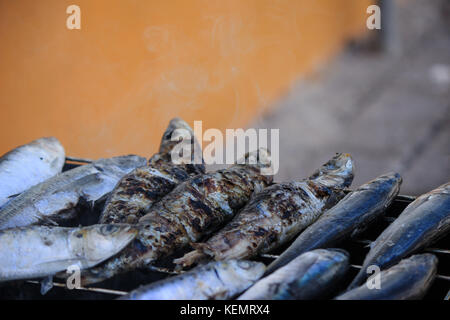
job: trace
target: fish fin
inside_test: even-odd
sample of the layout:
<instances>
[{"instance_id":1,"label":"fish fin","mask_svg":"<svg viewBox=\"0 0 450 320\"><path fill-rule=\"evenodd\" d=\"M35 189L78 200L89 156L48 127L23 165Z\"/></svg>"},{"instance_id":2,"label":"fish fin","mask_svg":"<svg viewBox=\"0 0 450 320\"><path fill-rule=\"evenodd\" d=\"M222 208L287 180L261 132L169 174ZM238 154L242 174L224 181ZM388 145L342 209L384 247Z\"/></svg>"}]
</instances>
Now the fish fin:
<instances>
[{"instance_id":1,"label":"fish fin","mask_svg":"<svg viewBox=\"0 0 450 320\"><path fill-rule=\"evenodd\" d=\"M196 249L184 255L183 257L176 259L173 260L173 263L184 268L192 266L192 265L201 261L208 257L207 256L207 255L201 251L197 249Z\"/></svg>"},{"instance_id":2,"label":"fish fin","mask_svg":"<svg viewBox=\"0 0 450 320\"><path fill-rule=\"evenodd\" d=\"M59 226L59 224L55 221L48 217L42 217L40 220L40 224L45 225Z\"/></svg>"},{"instance_id":3,"label":"fish fin","mask_svg":"<svg viewBox=\"0 0 450 320\"><path fill-rule=\"evenodd\" d=\"M184 273L184 271L175 269L176 270L170 270L169 268L159 267L152 265L147 265L147 268L152 271L169 274L174 274L176 275Z\"/></svg>"},{"instance_id":4,"label":"fish fin","mask_svg":"<svg viewBox=\"0 0 450 320\"><path fill-rule=\"evenodd\" d=\"M359 286L365 281L367 277L366 272L366 268L363 266L347 288L346 291L347 291L351 290Z\"/></svg>"},{"instance_id":5,"label":"fish fin","mask_svg":"<svg viewBox=\"0 0 450 320\"><path fill-rule=\"evenodd\" d=\"M53 275L50 275L41 280L41 286L40 291L41 295L44 295L53 288Z\"/></svg>"},{"instance_id":6,"label":"fish fin","mask_svg":"<svg viewBox=\"0 0 450 320\"><path fill-rule=\"evenodd\" d=\"M93 173L89 174L69 183L62 188L55 190L55 194L63 191L68 191L79 190L80 188L92 183L96 183L101 181L102 180L98 172L97 173Z\"/></svg>"},{"instance_id":7,"label":"fish fin","mask_svg":"<svg viewBox=\"0 0 450 320\"><path fill-rule=\"evenodd\" d=\"M351 239L354 240L369 228L366 226L360 226L362 227L358 227L353 230L350 236Z\"/></svg>"},{"instance_id":8,"label":"fish fin","mask_svg":"<svg viewBox=\"0 0 450 320\"><path fill-rule=\"evenodd\" d=\"M7 197L9 199L15 198L16 197L20 195L22 193L16 193L18 194L14 194Z\"/></svg>"},{"instance_id":9,"label":"fish fin","mask_svg":"<svg viewBox=\"0 0 450 320\"><path fill-rule=\"evenodd\" d=\"M220 291L219 291L214 294L209 296L208 299L213 300L222 300L226 299L227 296L229 292L230 291L225 289Z\"/></svg>"},{"instance_id":10,"label":"fish fin","mask_svg":"<svg viewBox=\"0 0 450 320\"><path fill-rule=\"evenodd\" d=\"M90 200L88 195L87 195L83 192L81 192L80 195L79 200L77 205L79 205L85 207L90 211L92 211L94 208L95 202L94 200Z\"/></svg>"}]
</instances>

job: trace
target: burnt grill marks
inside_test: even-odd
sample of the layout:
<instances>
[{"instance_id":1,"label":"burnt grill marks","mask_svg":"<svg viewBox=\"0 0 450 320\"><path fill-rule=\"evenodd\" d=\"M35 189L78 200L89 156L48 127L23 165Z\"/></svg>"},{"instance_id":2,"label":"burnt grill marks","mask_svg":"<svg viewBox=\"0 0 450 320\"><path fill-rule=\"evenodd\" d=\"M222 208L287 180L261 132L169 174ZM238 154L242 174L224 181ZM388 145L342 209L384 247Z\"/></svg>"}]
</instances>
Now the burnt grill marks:
<instances>
[{"instance_id":1,"label":"burnt grill marks","mask_svg":"<svg viewBox=\"0 0 450 320\"><path fill-rule=\"evenodd\" d=\"M144 167L136 169L121 180L111 194L106 204L100 220L101 223L121 223L125 222L134 224L138 222L138 219L144 215L151 205L173 190L176 185L189 178L189 174L185 170L184 165L176 166L170 163L160 161L155 163L155 167Z\"/></svg>"},{"instance_id":2,"label":"burnt grill marks","mask_svg":"<svg viewBox=\"0 0 450 320\"><path fill-rule=\"evenodd\" d=\"M207 205L203 203L203 202L199 200L195 200L189 199L188 202L189 206L197 213L199 213L200 216L205 216L211 217L213 216L213 212L211 208Z\"/></svg>"},{"instance_id":3,"label":"burnt grill marks","mask_svg":"<svg viewBox=\"0 0 450 320\"><path fill-rule=\"evenodd\" d=\"M268 231L261 227L258 227L257 230L253 231L253 234L256 236L264 236L267 232Z\"/></svg>"},{"instance_id":4,"label":"burnt grill marks","mask_svg":"<svg viewBox=\"0 0 450 320\"><path fill-rule=\"evenodd\" d=\"M191 230L190 241L197 241L201 236L214 230L218 227L225 221L231 218L248 200L253 190L253 185L245 181L247 177L243 177L245 171L245 167L241 167L239 171L235 168L223 170L213 173L195 177L183 186L176 190L165 199L165 203L176 203L172 200L177 198L177 193L184 193L183 196L186 199L183 214L179 220L186 230ZM150 212L161 213L163 205L157 204ZM172 211L177 208L163 207L168 211L163 214L168 214L173 215Z\"/></svg>"}]
</instances>

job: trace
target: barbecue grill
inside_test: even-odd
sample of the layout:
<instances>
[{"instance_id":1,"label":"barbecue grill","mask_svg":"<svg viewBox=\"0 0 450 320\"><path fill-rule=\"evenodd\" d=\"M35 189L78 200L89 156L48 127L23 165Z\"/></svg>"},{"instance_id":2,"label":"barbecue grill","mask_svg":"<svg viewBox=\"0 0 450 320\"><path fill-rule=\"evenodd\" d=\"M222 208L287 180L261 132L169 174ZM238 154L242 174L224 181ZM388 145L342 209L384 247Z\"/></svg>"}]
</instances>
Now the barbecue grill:
<instances>
[{"instance_id":1,"label":"barbecue grill","mask_svg":"<svg viewBox=\"0 0 450 320\"><path fill-rule=\"evenodd\" d=\"M133 271L120 275L89 287L68 289L65 284L57 279L53 282L54 286L46 295L40 295L40 280L28 280L8 282L0 284L0 299L102 299L115 299L142 285L175 275L168 262L163 262L162 265ZM371 243L386 227L396 219L408 204L415 200L414 196L398 195L386 212L384 216L374 223L356 239L350 239L337 246L350 252L350 261L351 267L346 277L335 291L330 293L328 298L332 298L349 284L360 268ZM439 260L438 271L434 283L424 298L428 300L450 300L450 250L448 246L450 242L450 234L423 251L435 254ZM81 208L80 212L81 217L78 222L85 226L97 222L105 199L101 199L88 211L88 215L83 216ZM268 264L273 260L291 244L289 243L282 248L270 254L262 254L254 259ZM89 160L67 157L63 170L65 171L89 162ZM177 257L182 255L186 250L173 255Z\"/></svg>"}]
</instances>

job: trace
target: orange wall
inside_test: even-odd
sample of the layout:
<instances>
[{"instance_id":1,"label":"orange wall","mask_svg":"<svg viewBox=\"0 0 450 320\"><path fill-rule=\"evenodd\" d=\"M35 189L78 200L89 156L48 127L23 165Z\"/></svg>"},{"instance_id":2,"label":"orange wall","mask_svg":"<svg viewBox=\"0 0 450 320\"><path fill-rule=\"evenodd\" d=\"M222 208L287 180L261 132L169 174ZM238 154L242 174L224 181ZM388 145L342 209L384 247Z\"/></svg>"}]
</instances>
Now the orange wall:
<instances>
[{"instance_id":1,"label":"orange wall","mask_svg":"<svg viewBox=\"0 0 450 320\"><path fill-rule=\"evenodd\" d=\"M107 0L0 0L0 108L0 153L38 137L52 135L60 139L69 155L92 158L131 153L149 156L157 149L162 131L171 117L179 115L192 124L194 120L204 120L204 127L232 128L245 126L256 114L273 103L300 75L328 57L343 45L345 39L364 31L368 0L188 0L139 0L115 1ZM76 3L81 9L81 30L67 30L66 25L66 6Z\"/></svg>"}]
</instances>

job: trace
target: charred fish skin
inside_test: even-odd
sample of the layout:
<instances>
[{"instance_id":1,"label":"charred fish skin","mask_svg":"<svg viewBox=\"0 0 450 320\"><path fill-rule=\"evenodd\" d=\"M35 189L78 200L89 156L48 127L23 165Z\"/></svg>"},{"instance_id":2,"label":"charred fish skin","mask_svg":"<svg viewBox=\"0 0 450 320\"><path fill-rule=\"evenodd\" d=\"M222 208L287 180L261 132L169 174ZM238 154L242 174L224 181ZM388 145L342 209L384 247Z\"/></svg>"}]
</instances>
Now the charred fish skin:
<instances>
[{"instance_id":1,"label":"charred fish skin","mask_svg":"<svg viewBox=\"0 0 450 320\"><path fill-rule=\"evenodd\" d=\"M344 293L335 298L337 300L414 300L421 299L426 293L433 283L437 270L438 260L436 256L427 253L427 254L414 255L409 258L401 260L398 264L380 272L380 289L370 288L365 284Z\"/></svg>"},{"instance_id":2,"label":"charred fish skin","mask_svg":"<svg viewBox=\"0 0 450 320\"><path fill-rule=\"evenodd\" d=\"M136 236L137 231L134 227L127 225L95 225L81 228L50 227L44 226L33 226L0 230L0 281L5 281L49 276L61 271L65 271L70 266L76 265L82 269L94 266L120 251Z\"/></svg>"},{"instance_id":3,"label":"charred fish skin","mask_svg":"<svg viewBox=\"0 0 450 320\"><path fill-rule=\"evenodd\" d=\"M253 196L249 203L222 229L205 242L192 244L195 250L178 259L173 262L186 267L198 262L206 257L211 257L216 260L241 259L252 257L259 253L265 253L287 242L305 228L316 220L325 209L331 207L344 196L343 189L349 186L353 178L353 161L349 154L338 154L325 164L308 179L298 182L281 183L270 186Z\"/></svg>"},{"instance_id":4,"label":"charred fish skin","mask_svg":"<svg viewBox=\"0 0 450 320\"><path fill-rule=\"evenodd\" d=\"M402 179L398 173L389 173L381 176L361 186L347 195L333 207L325 212L314 223L304 230L290 246L275 260L267 267L266 275L285 265L303 253L312 250L320 248L329 248L334 246L347 237L365 228L378 218L392 202L397 195L399 191Z\"/></svg>"},{"instance_id":5,"label":"charred fish skin","mask_svg":"<svg viewBox=\"0 0 450 320\"><path fill-rule=\"evenodd\" d=\"M133 169L146 163L146 159L135 155L129 155L104 159L100 159L92 163L75 168L59 174L39 184L32 187L10 201L0 211L0 230L10 228L25 226L35 224L44 223L49 221L55 224L70 216L65 214L74 209L81 198L89 202L92 202L100 198L112 190L119 180L122 177Z\"/></svg>"},{"instance_id":6,"label":"charred fish skin","mask_svg":"<svg viewBox=\"0 0 450 320\"><path fill-rule=\"evenodd\" d=\"M135 240L117 256L110 259L95 268L88 270L82 274L82 283L90 284L105 280L117 274L150 264L193 242L198 241L201 237L214 231L231 218L248 202L252 194L261 190L272 182L273 177L261 173L261 169L267 166L269 155L268 151L260 149L247 155L245 163L241 164L236 164L226 169L195 176L179 184L174 190L152 206L150 210L138 223L139 233Z\"/></svg>"},{"instance_id":7,"label":"charred fish skin","mask_svg":"<svg viewBox=\"0 0 450 320\"><path fill-rule=\"evenodd\" d=\"M47 137L35 140L27 144L18 147L12 150L0 157L0 207L7 203L11 196L19 194L31 187L48 179L61 172L65 159L65 152L64 148L56 138L52 137Z\"/></svg>"},{"instance_id":8,"label":"charred fish skin","mask_svg":"<svg viewBox=\"0 0 450 320\"><path fill-rule=\"evenodd\" d=\"M366 269L371 265L377 265L381 270L394 265L403 258L424 248L446 234L450 231L450 183L447 183L419 197L407 206L397 219L382 232L375 241L371 244L371 248L364 261L362 268L348 288L353 289L364 281L367 275Z\"/></svg>"},{"instance_id":9,"label":"charred fish skin","mask_svg":"<svg viewBox=\"0 0 450 320\"><path fill-rule=\"evenodd\" d=\"M189 300L230 299L239 294L249 287L261 277L265 269L264 263L250 261L238 260L231 260L223 262L214 262L195 268L188 272L141 287L118 299L121 300Z\"/></svg>"},{"instance_id":10,"label":"charred fish skin","mask_svg":"<svg viewBox=\"0 0 450 320\"><path fill-rule=\"evenodd\" d=\"M317 249L302 254L287 264L268 276L261 279L257 282L238 298L238 300L303 300L320 299L326 297L335 287L338 282L342 280L349 268L349 256L346 251L338 249Z\"/></svg>"},{"instance_id":11,"label":"charred fish skin","mask_svg":"<svg viewBox=\"0 0 450 320\"><path fill-rule=\"evenodd\" d=\"M126 223L135 224L150 208L153 204L171 191L175 186L193 176L205 173L205 168L202 158L195 158L195 153L191 153L191 162L187 163L180 163L176 164L172 162L171 153L179 142L184 139L188 139L191 143L191 148L201 150L195 138L192 130L187 123L178 118L171 120L162 138L159 152L150 158L147 165L142 167L137 168L122 178L118 183L107 200L99 221L104 224L113 223Z\"/></svg>"}]
</instances>

